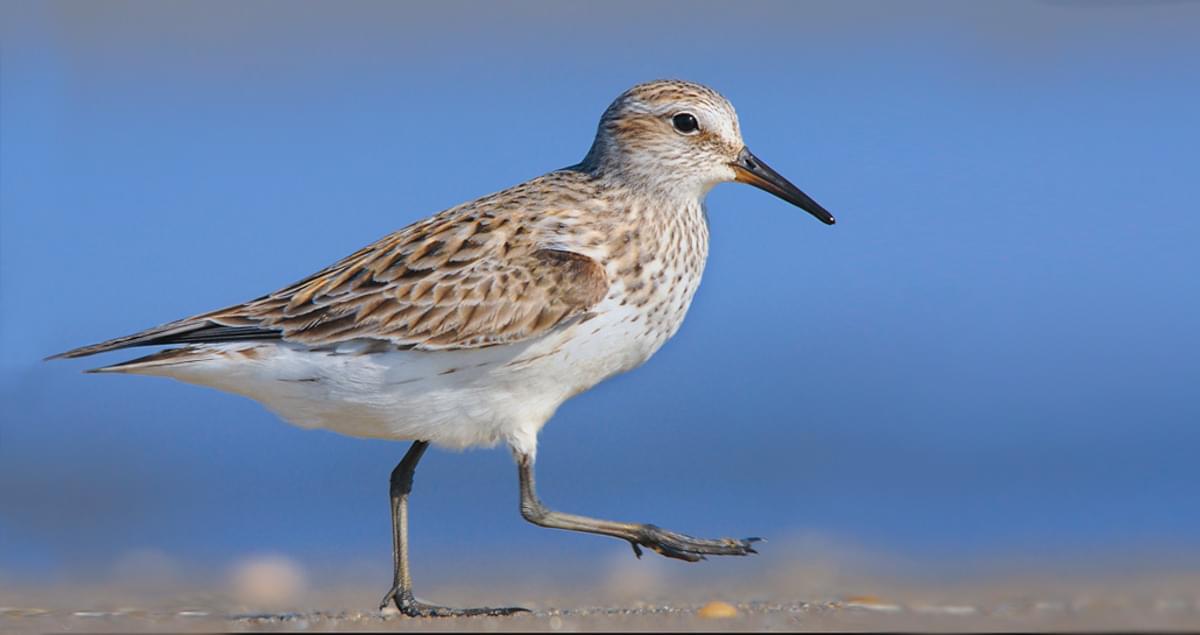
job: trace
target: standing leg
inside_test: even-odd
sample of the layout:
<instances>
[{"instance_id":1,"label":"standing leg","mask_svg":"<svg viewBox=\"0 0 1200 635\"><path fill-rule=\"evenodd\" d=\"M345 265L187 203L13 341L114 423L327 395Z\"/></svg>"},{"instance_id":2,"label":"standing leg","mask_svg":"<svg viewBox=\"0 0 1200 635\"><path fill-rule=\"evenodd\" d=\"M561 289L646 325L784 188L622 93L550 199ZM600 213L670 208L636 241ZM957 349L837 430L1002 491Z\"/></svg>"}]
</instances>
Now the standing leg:
<instances>
[{"instance_id":1,"label":"standing leg","mask_svg":"<svg viewBox=\"0 0 1200 635\"><path fill-rule=\"evenodd\" d=\"M427 604L415 600L412 591L412 581L409 570L407 533L408 527L408 497L411 492L415 468L429 445L427 441L415 441L391 474L390 483L391 514L392 520L394 577L393 585L384 597L380 605L381 611L391 602L403 613L411 617L452 617L457 616L506 615L527 610L519 608L480 608L458 609Z\"/></svg>"},{"instance_id":2,"label":"standing leg","mask_svg":"<svg viewBox=\"0 0 1200 635\"><path fill-rule=\"evenodd\" d=\"M692 562L704 559L705 555L745 555L757 553L751 546L761 538L734 539L726 538L713 540L696 538L683 534L664 530L654 525L601 520L547 509L537 497L534 478L533 457L528 454L517 454L519 473L522 516L531 523L545 527L605 535L629 541L639 559L642 554L641 547L646 547L664 556Z\"/></svg>"}]
</instances>

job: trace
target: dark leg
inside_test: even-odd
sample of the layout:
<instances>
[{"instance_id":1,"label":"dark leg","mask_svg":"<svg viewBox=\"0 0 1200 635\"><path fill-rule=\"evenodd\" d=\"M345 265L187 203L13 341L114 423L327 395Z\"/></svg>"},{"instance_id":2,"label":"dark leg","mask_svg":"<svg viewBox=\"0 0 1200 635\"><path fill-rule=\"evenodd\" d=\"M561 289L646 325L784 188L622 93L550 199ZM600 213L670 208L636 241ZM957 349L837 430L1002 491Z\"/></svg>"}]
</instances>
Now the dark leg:
<instances>
[{"instance_id":1,"label":"dark leg","mask_svg":"<svg viewBox=\"0 0 1200 635\"><path fill-rule=\"evenodd\" d=\"M746 555L757 552L750 546L760 538L748 538L743 540L728 538L714 540L700 539L662 529L654 525L608 521L548 510L537 497L534 479L533 458L527 455L519 455L517 459L519 470L522 517L538 526L610 536L628 541L639 559L642 554L641 547L646 547L664 556L693 562L704 559L706 555Z\"/></svg>"},{"instance_id":2,"label":"dark leg","mask_svg":"<svg viewBox=\"0 0 1200 635\"><path fill-rule=\"evenodd\" d=\"M392 587L383 598L380 607L381 611L391 602L403 613L411 617L423 617L490 616L506 615L527 610L519 608L481 608L457 609L427 604L415 600L412 591L412 582L409 570L407 537L408 521L408 496L411 492L415 468L428 447L428 441L415 441L391 474L390 489L393 542L394 580Z\"/></svg>"}]
</instances>

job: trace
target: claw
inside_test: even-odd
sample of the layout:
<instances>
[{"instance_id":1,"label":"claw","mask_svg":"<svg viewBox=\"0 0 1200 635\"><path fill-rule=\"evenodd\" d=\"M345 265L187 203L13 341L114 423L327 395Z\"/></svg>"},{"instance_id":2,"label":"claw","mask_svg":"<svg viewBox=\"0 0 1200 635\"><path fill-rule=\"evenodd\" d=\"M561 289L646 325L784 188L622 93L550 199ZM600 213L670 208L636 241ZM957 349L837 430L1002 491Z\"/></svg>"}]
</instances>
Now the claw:
<instances>
[{"instance_id":1,"label":"claw","mask_svg":"<svg viewBox=\"0 0 1200 635\"><path fill-rule=\"evenodd\" d=\"M642 557L643 553L640 547L636 542L630 541L632 547L636 558L640 560Z\"/></svg>"},{"instance_id":2,"label":"claw","mask_svg":"<svg viewBox=\"0 0 1200 635\"><path fill-rule=\"evenodd\" d=\"M409 617L457 617L480 616L506 616L522 612L531 612L527 609L519 607L502 607L498 608L486 607L461 609L428 604L415 600L410 591L406 591L393 587L384 598L379 610L385 609L389 603L394 602L397 609L403 614Z\"/></svg>"},{"instance_id":3,"label":"claw","mask_svg":"<svg viewBox=\"0 0 1200 635\"><path fill-rule=\"evenodd\" d=\"M629 540L640 558L639 544L666 557L692 562L707 560L707 555L732 555L743 556L759 553L750 545L764 540L759 537L752 537L740 540L731 538L724 538L715 540L694 538L694 537L664 530L654 525L644 525L638 538Z\"/></svg>"}]
</instances>

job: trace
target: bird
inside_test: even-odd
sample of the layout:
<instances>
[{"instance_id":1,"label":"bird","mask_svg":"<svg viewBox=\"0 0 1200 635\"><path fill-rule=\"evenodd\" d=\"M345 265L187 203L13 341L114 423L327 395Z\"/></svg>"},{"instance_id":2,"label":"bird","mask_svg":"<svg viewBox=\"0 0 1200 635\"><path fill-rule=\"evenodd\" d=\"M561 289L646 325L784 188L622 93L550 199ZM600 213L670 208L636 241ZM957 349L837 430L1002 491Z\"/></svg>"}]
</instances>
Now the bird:
<instances>
[{"instance_id":1,"label":"bird","mask_svg":"<svg viewBox=\"0 0 1200 635\"><path fill-rule=\"evenodd\" d=\"M438 213L388 235L300 281L247 302L193 316L47 358L73 358L133 347L168 346L149 355L88 371L167 377L248 397L295 425L360 437L412 442L388 478L393 548L393 582L380 604L412 617L507 615L523 611L520 607L451 608L417 600L409 570L408 507L415 469L430 444L450 449L507 444L517 464L521 516L538 526L610 536L628 542L639 559L646 548L669 558L693 562L717 555L743 556L755 553L756 538L702 539L649 524L603 520L551 510L537 496L534 470L539 432L563 402L610 377L643 365L680 327L701 280L708 253L709 229L705 197L717 183L738 182L756 186L832 226L836 221L828 211L748 150L733 105L717 91L699 83L667 78L638 84L621 93L602 114L592 145L582 161Z\"/></svg>"}]
</instances>

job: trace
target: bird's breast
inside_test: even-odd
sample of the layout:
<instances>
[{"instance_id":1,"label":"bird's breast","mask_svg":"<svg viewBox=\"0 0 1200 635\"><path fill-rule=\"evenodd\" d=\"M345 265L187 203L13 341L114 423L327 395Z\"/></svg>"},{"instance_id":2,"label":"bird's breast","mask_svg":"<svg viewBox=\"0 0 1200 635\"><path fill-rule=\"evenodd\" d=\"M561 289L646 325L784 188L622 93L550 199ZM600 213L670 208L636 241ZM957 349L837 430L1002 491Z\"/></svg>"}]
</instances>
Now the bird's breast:
<instances>
[{"instance_id":1,"label":"bird's breast","mask_svg":"<svg viewBox=\"0 0 1200 635\"><path fill-rule=\"evenodd\" d=\"M609 287L605 297L576 322L534 346L508 366L515 370L560 385L566 380L564 398L587 389L606 378L635 368L645 362L680 328L701 279L707 255L708 231L702 206L698 203L687 208L658 208L647 211L643 208L604 223L587 227L579 250L603 263Z\"/></svg>"},{"instance_id":2,"label":"bird's breast","mask_svg":"<svg viewBox=\"0 0 1200 635\"><path fill-rule=\"evenodd\" d=\"M702 205L697 204L682 209L643 216L638 226L626 228L619 233L612 244L606 269L612 284L608 298L610 305L623 315L631 340L628 345L640 348L644 353L643 362L679 329L701 280L708 252L708 229Z\"/></svg>"}]
</instances>

